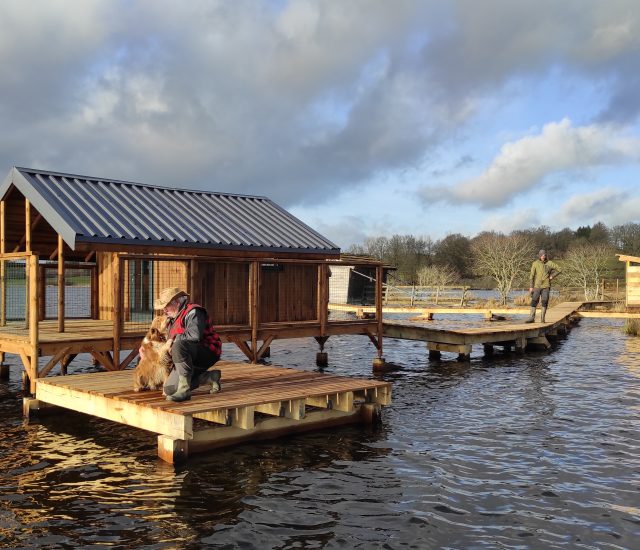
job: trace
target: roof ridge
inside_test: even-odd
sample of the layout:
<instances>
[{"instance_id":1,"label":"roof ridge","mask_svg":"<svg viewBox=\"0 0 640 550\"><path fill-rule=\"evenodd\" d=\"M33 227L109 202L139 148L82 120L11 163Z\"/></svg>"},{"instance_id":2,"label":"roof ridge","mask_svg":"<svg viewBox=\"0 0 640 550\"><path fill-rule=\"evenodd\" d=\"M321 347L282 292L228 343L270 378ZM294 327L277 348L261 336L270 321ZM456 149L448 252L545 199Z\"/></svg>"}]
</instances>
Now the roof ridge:
<instances>
[{"instance_id":1,"label":"roof ridge","mask_svg":"<svg viewBox=\"0 0 640 550\"><path fill-rule=\"evenodd\" d=\"M98 177L54 171L15 166L16 170L25 172L53 176L87 180L89 182L95 181L96 182L122 184L176 192L198 194L214 195L256 199L272 202L268 197L261 195L253 195L240 193L220 191L212 191L174 187L170 187L161 185L106 178Z\"/></svg>"}]
</instances>

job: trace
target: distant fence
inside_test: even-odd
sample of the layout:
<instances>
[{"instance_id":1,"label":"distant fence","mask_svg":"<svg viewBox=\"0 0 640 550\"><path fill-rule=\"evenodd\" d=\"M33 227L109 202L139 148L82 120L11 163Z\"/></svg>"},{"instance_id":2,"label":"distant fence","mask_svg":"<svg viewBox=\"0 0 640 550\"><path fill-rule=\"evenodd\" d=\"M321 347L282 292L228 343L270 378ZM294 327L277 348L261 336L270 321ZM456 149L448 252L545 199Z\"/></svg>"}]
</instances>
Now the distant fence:
<instances>
[{"instance_id":1,"label":"distant fence","mask_svg":"<svg viewBox=\"0 0 640 550\"><path fill-rule=\"evenodd\" d=\"M383 292L383 305L397 304L413 306L432 304L439 305L453 305L464 306L467 302L469 298L469 291L470 287L466 286L400 286L384 285Z\"/></svg>"}]
</instances>

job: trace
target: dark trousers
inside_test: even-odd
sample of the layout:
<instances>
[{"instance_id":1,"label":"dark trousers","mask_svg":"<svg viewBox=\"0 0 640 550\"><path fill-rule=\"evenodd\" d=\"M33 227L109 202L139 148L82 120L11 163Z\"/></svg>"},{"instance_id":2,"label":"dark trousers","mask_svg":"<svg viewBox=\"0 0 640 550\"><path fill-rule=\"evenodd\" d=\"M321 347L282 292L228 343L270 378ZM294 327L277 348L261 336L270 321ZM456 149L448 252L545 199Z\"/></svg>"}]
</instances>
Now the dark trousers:
<instances>
[{"instance_id":1,"label":"dark trousers","mask_svg":"<svg viewBox=\"0 0 640 550\"><path fill-rule=\"evenodd\" d=\"M546 308L548 305L550 292L550 288L549 287L545 288L535 288L531 296L531 307L536 307L539 300L541 301L541 306Z\"/></svg>"},{"instance_id":2,"label":"dark trousers","mask_svg":"<svg viewBox=\"0 0 640 550\"><path fill-rule=\"evenodd\" d=\"M191 380L191 385L192 389L198 386L198 380L201 374L207 370L217 362L220 358L213 351L197 342L191 342L183 340L179 340L173 343L171 353L173 362L175 366L170 373L164 385L165 394L169 395L175 392L178 385L178 380L179 376L184 376Z\"/></svg>"}]
</instances>

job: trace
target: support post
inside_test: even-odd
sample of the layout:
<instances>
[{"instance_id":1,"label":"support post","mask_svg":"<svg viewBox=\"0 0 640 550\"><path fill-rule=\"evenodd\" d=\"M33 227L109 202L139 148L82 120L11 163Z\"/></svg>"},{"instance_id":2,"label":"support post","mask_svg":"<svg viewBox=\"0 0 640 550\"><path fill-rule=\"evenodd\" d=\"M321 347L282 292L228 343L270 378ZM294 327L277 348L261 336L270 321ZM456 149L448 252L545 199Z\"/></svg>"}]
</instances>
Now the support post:
<instances>
[{"instance_id":1,"label":"support post","mask_svg":"<svg viewBox=\"0 0 640 550\"><path fill-rule=\"evenodd\" d=\"M383 316L382 293L383 268L381 264L376 267L376 297L375 301L376 307L377 332L378 346L377 345L378 357L380 360L384 361L383 354Z\"/></svg>"},{"instance_id":2,"label":"support post","mask_svg":"<svg viewBox=\"0 0 640 550\"><path fill-rule=\"evenodd\" d=\"M99 319L99 306L98 265L96 260L96 265L91 267L91 319Z\"/></svg>"},{"instance_id":3,"label":"support post","mask_svg":"<svg viewBox=\"0 0 640 550\"><path fill-rule=\"evenodd\" d=\"M28 259L29 272L28 277L30 281L29 288L29 307L28 311L29 329L31 375L30 386L31 393L35 393L35 382L38 376L38 351L39 345L38 336L38 256L32 254Z\"/></svg>"},{"instance_id":4,"label":"support post","mask_svg":"<svg viewBox=\"0 0 640 550\"><path fill-rule=\"evenodd\" d=\"M175 464L183 462L188 458L188 440L176 439L163 435L158 435L158 454L159 458L171 464Z\"/></svg>"},{"instance_id":5,"label":"support post","mask_svg":"<svg viewBox=\"0 0 640 550\"><path fill-rule=\"evenodd\" d=\"M201 290L197 283L198 277L198 264L197 260L192 259L189 263L189 293L193 302L198 303L202 303Z\"/></svg>"},{"instance_id":6,"label":"support post","mask_svg":"<svg viewBox=\"0 0 640 550\"><path fill-rule=\"evenodd\" d=\"M113 361L115 369L118 370L120 362L120 350L123 319L123 271L122 266L123 260L117 253L114 258L113 303Z\"/></svg>"},{"instance_id":7,"label":"support post","mask_svg":"<svg viewBox=\"0 0 640 550\"><path fill-rule=\"evenodd\" d=\"M29 254L31 251L31 212L30 201L25 198L25 251Z\"/></svg>"},{"instance_id":8,"label":"support post","mask_svg":"<svg viewBox=\"0 0 640 550\"><path fill-rule=\"evenodd\" d=\"M6 326L6 299L7 295L6 288L6 263L3 255L3 258L0 262L0 297L1 301L0 316L0 326ZM4 200L0 202L0 254L5 255L6 239L5 235L6 205Z\"/></svg>"},{"instance_id":9,"label":"support post","mask_svg":"<svg viewBox=\"0 0 640 550\"><path fill-rule=\"evenodd\" d=\"M257 345L258 335L259 313L259 295L260 273L260 261L254 261L251 263L250 276L249 303L250 305L250 321L252 338L251 339L251 345L252 363L257 363L257 355L258 349Z\"/></svg>"},{"instance_id":10,"label":"support post","mask_svg":"<svg viewBox=\"0 0 640 550\"><path fill-rule=\"evenodd\" d=\"M5 357L5 353L4 352L0 352L0 379L8 379L10 375L10 368L8 364L4 364Z\"/></svg>"},{"instance_id":11,"label":"support post","mask_svg":"<svg viewBox=\"0 0 640 550\"><path fill-rule=\"evenodd\" d=\"M329 267L325 264L318 264L318 275L317 304L318 316L320 327L320 337L326 337L328 317L328 303L329 299L328 292L328 271Z\"/></svg>"},{"instance_id":12,"label":"support post","mask_svg":"<svg viewBox=\"0 0 640 550\"><path fill-rule=\"evenodd\" d=\"M64 253L64 242L61 236L58 234L58 258L57 275L58 297L58 332L62 334L65 330L65 276Z\"/></svg>"},{"instance_id":13,"label":"support post","mask_svg":"<svg viewBox=\"0 0 640 550\"><path fill-rule=\"evenodd\" d=\"M30 265L27 260L25 264L25 328L28 329L30 328L29 314L30 298L31 289L36 281L32 278L32 274L30 272ZM27 253L31 253L31 214L30 201L25 198L25 249Z\"/></svg>"}]
</instances>

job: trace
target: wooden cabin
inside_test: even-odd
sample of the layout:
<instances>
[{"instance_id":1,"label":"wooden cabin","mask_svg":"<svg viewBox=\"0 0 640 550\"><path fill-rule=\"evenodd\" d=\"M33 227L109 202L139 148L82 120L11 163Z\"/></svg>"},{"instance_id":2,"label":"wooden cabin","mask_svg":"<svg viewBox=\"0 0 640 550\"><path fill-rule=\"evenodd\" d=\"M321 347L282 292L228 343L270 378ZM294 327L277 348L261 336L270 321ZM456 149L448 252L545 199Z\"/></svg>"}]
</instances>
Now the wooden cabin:
<instances>
[{"instance_id":1,"label":"wooden cabin","mask_svg":"<svg viewBox=\"0 0 640 550\"><path fill-rule=\"evenodd\" d=\"M626 305L627 309L636 309L640 308L640 257L617 254L620 261L625 262L626 295Z\"/></svg>"},{"instance_id":2,"label":"wooden cabin","mask_svg":"<svg viewBox=\"0 0 640 550\"><path fill-rule=\"evenodd\" d=\"M185 287L192 300L206 307L223 340L235 344L251 362L259 362L275 338L316 337L321 349L328 337L339 334L367 335L382 357L381 263L363 259L361 269L375 276L375 319L330 318L328 313L330 269L343 265L338 247L266 197L170 188L108 179L13 167L0 187L0 353L18 353L25 367L25 385L33 391L35 379L46 376L59 365L61 373L78 353L89 353L107 370L125 369L136 357L139 344L154 314L153 302L163 288L171 286Z\"/></svg>"}]
</instances>

